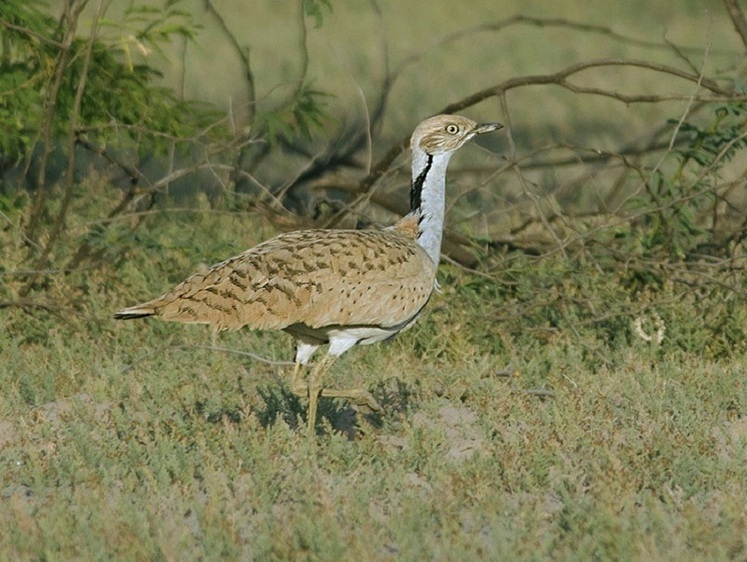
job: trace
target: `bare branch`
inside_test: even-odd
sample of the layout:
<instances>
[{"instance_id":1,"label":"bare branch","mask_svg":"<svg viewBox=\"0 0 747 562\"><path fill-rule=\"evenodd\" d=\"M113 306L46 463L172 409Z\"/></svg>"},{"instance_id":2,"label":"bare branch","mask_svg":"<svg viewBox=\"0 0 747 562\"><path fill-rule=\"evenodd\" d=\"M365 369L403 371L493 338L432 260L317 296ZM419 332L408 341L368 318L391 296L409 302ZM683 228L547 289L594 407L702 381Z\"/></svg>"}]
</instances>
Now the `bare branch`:
<instances>
[{"instance_id":1,"label":"bare branch","mask_svg":"<svg viewBox=\"0 0 747 562\"><path fill-rule=\"evenodd\" d=\"M735 29L740 37L746 50L747 48L747 20L738 0L724 0L724 4L733 24Z\"/></svg>"},{"instance_id":2,"label":"bare branch","mask_svg":"<svg viewBox=\"0 0 747 562\"><path fill-rule=\"evenodd\" d=\"M64 4L65 8L62 17L62 23L65 33L58 57L57 56L52 82L47 91L44 104L44 119L40 132L42 151L31 210L28 224L26 228L25 236L32 240L36 238L36 232L40 224L47 194L46 189L46 170L49 156L52 151L52 132L60 89L70 60L72 48L76 33L79 17L85 7L87 0L73 0ZM33 151L29 151L25 171L27 173L31 163Z\"/></svg>"},{"instance_id":3,"label":"bare branch","mask_svg":"<svg viewBox=\"0 0 747 562\"><path fill-rule=\"evenodd\" d=\"M65 42L61 43L47 36L44 36L28 28L13 24L2 18L0 18L0 27L14 30L27 35L41 42L63 50Z\"/></svg>"},{"instance_id":4,"label":"bare branch","mask_svg":"<svg viewBox=\"0 0 747 562\"><path fill-rule=\"evenodd\" d=\"M674 46L669 42L662 43L638 39L618 33L609 27L576 22L562 18L546 18L527 16L520 14L516 14L505 19L490 23L480 24L462 29L435 40L421 50L405 58L395 70L392 75L392 81L396 80L406 68L420 59L429 51L463 39L467 39L480 32L499 32L515 25L524 25L542 28L563 28L579 32L599 34L610 38L623 44L651 49L668 50ZM682 47L676 49L681 52L701 52L702 49Z\"/></svg>"},{"instance_id":5,"label":"bare branch","mask_svg":"<svg viewBox=\"0 0 747 562\"><path fill-rule=\"evenodd\" d=\"M79 80L77 87L70 119L70 125L68 133L67 151L68 153L67 166L63 196L57 216L45 245L37 261L36 267L42 267L45 263L56 242L62 231L72 197L75 182L74 171L75 160L74 151L76 140L76 130L79 117L80 108L88 75L93 48L98 32L98 25L104 13L105 0L99 0L97 11L92 23Z\"/></svg>"},{"instance_id":6,"label":"bare branch","mask_svg":"<svg viewBox=\"0 0 747 562\"><path fill-rule=\"evenodd\" d=\"M642 60L617 59L612 58L589 61L573 64L553 74L525 76L509 79L499 84L485 89L446 106L439 113L455 113L492 97L500 97L505 106L505 94L512 89L540 85L558 85L576 93L600 95L612 98L627 104L638 103L654 103L673 100L681 100L690 102L698 100L730 100L741 99L735 92L720 87L717 83L698 74L683 71L674 67ZM566 81L569 77L586 70L614 66L626 66L648 70L674 76L704 87L713 92L716 96L684 95L626 95L618 92L574 85ZM360 183L359 192L365 194L379 181L399 155L404 151L408 143L408 137L403 137L374 165L371 171ZM509 113L504 106L504 119L508 121L506 129L510 139L511 130Z\"/></svg>"},{"instance_id":7,"label":"bare branch","mask_svg":"<svg viewBox=\"0 0 747 562\"><path fill-rule=\"evenodd\" d=\"M206 9L217 21L221 29L228 39L235 52L240 59L242 64L247 91L247 100L248 122L253 123L256 108L256 102L255 81L251 65L250 52L249 47L242 47L235 35L230 30L225 20L222 16L215 8L211 0L203 0Z\"/></svg>"},{"instance_id":8,"label":"bare branch","mask_svg":"<svg viewBox=\"0 0 747 562\"><path fill-rule=\"evenodd\" d=\"M608 58L577 63L569 66L553 74L526 76L510 79L500 84L485 89L460 100L445 107L442 112L453 113L474 105L491 97L497 96L516 88L539 85L558 85L576 93L585 93L609 97L627 104L636 103L654 103L673 100L684 100L689 101L694 98L689 95L629 95L597 88L578 86L568 82L568 78L581 72L595 68L622 66L644 69L680 78L701 85L719 97L695 96L696 100L704 99L710 101L715 99L732 98L736 92L721 87L714 81L695 73L687 72L670 66L643 60Z\"/></svg>"}]
</instances>

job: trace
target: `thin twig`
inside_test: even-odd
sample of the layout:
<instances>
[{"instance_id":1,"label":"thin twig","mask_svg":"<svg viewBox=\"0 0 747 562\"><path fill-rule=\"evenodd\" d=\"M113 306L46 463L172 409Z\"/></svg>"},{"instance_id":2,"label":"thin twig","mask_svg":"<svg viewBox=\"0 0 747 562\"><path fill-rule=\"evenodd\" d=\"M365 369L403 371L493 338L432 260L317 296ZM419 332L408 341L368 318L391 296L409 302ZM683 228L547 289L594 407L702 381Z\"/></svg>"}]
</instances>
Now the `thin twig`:
<instances>
[{"instance_id":1,"label":"thin twig","mask_svg":"<svg viewBox=\"0 0 747 562\"><path fill-rule=\"evenodd\" d=\"M191 350L198 349L228 353L250 358L256 361L275 366L292 366L296 364L291 361L281 361L268 359L256 354L239 350L217 346L209 345L177 345L171 345L159 347L147 353L138 356L129 364L122 367L121 372L124 372L132 368L133 364L140 362L147 358L165 351L172 350Z\"/></svg>"},{"instance_id":2,"label":"thin twig","mask_svg":"<svg viewBox=\"0 0 747 562\"><path fill-rule=\"evenodd\" d=\"M738 1L739 0L724 0L724 4L733 24L735 29L740 37L746 50L747 48L747 19Z\"/></svg>"},{"instance_id":3,"label":"thin twig","mask_svg":"<svg viewBox=\"0 0 747 562\"><path fill-rule=\"evenodd\" d=\"M249 47L242 47L235 35L230 30L225 20L222 16L215 8L211 0L203 0L206 9L216 20L229 41L235 52L241 61L244 72L244 77L246 85L247 102L247 119L249 123L253 123L256 110L256 96L254 75L252 69Z\"/></svg>"},{"instance_id":4,"label":"thin twig","mask_svg":"<svg viewBox=\"0 0 747 562\"><path fill-rule=\"evenodd\" d=\"M27 27L16 25L0 17L0 27L13 30L27 35L45 44L61 49L65 48L64 40L63 42L57 41L45 35L43 35Z\"/></svg>"},{"instance_id":5,"label":"thin twig","mask_svg":"<svg viewBox=\"0 0 747 562\"><path fill-rule=\"evenodd\" d=\"M528 389L516 388L512 388L508 390L513 393L523 394L545 398L556 398L557 394L553 391L545 389Z\"/></svg>"}]
</instances>

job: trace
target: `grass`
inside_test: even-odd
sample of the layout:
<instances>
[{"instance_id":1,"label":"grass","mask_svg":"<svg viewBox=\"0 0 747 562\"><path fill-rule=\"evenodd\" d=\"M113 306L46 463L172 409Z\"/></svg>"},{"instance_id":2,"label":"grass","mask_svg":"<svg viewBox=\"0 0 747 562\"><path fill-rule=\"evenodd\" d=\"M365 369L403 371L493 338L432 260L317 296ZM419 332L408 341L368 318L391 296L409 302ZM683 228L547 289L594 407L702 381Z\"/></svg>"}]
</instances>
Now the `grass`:
<instances>
[{"instance_id":1,"label":"grass","mask_svg":"<svg viewBox=\"0 0 747 562\"><path fill-rule=\"evenodd\" d=\"M115 308L164 289L164 278L181 278L197 251L252 242L252 232L262 232L255 219L239 215L184 217L166 215L150 222L142 236L151 241L150 250L133 247L126 267L91 281L86 298L64 319L12 310L5 313L0 374L0 498L0 559L64 559L450 560L462 559L741 560L747 556L745 502L747 496L744 350L712 360L670 338L655 347L630 334L604 346L595 339L596 330L579 328L579 338L533 330L545 320L528 315L521 330L507 322L508 333L497 333L490 320L508 301L490 298L459 271L446 266L443 277L450 291L436 298L421 323L389 344L355 350L340 361L330 379L363 382L386 404L386 411L366 433L355 432L347 404L323 400L321 433L313 444L298 426L304 405L287 399L281 369L232 354L205 349L212 339L207 329L156 322L116 323L108 318ZM279 359L291 358L292 346L287 336L243 332L221 335L216 344ZM670 333L702 330L702 322L668 316ZM179 232L191 224L199 234L191 251L176 244ZM512 377L500 376L508 365L516 371Z\"/></svg>"}]
</instances>

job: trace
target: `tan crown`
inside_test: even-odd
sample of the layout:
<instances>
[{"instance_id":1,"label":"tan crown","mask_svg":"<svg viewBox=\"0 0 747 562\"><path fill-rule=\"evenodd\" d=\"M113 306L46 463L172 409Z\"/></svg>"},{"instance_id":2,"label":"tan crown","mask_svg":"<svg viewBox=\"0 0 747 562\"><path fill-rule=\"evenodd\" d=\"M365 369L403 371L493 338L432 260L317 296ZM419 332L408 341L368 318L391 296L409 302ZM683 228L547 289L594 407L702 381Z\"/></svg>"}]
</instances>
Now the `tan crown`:
<instances>
[{"instance_id":1,"label":"tan crown","mask_svg":"<svg viewBox=\"0 0 747 562\"><path fill-rule=\"evenodd\" d=\"M411 147L418 147L429 154L436 154L455 151L476 135L503 128L499 123L488 123L480 124L463 116L453 115L438 115L424 121L416 127L411 138Z\"/></svg>"}]
</instances>

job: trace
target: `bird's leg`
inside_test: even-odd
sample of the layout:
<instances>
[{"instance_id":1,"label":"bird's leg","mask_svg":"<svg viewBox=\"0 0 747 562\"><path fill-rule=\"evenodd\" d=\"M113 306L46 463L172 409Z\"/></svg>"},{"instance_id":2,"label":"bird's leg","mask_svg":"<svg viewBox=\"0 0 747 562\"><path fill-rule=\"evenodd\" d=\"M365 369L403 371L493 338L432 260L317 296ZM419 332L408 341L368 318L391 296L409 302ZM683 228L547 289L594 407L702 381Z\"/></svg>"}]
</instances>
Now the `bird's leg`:
<instances>
[{"instance_id":1,"label":"bird's leg","mask_svg":"<svg viewBox=\"0 0 747 562\"><path fill-rule=\"evenodd\" d=\"M295 364L290 383L290 390L297 396L301 398L308 398L308 385L305 381L302 375L305 367L311 357L321 344L317 343L312 343L302 340L297 340L296 347Z\"/></svg>"},{"instance_id":2,"label":"bird's leg","mask_svg":"<svg viewBox=\"0 0 747 562\"><path fill-rule=\"evenodd\" d=\"M296 362L293 371L290 384L290 389L292 393L301 398L304 398L308 397L308 385L302 375L304 366L301 362Z\"/></svg>"},{"instance_id":3,"label":"bird's leg","mask_svg":"<svg viewBox=\"0 0 747 562\"><path fill-rule=\"evenodd\" d=\"M322 392L323 376L329 368L336 358L336 356L328 354L313 368L309 376L308 388L309 402L307 416L309 435L313 437L316 421L318 402L318 397Z\"/></svg>"}]
</instances>

